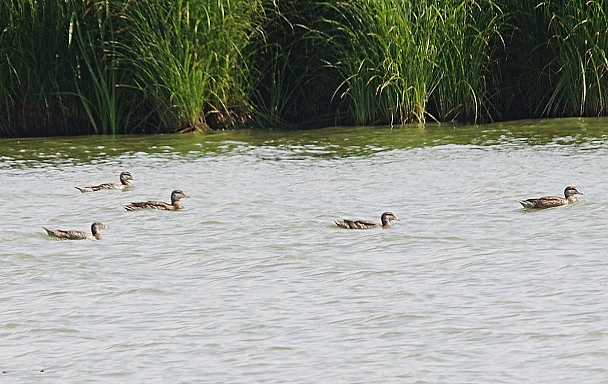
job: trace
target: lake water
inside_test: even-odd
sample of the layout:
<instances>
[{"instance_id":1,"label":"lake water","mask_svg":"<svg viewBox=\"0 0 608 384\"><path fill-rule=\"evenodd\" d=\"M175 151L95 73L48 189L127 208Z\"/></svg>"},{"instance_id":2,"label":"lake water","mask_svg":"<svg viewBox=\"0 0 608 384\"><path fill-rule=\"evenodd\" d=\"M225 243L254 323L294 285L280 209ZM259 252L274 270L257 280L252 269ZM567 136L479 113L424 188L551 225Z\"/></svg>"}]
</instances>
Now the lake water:
<instances>
[{"instance_id":1,"label":"lake water","mask_svg":"<svg viewBox=\"0 0 608 384\"><path fill-rule=\"evenodd\" d=\"M605 383L608 377L608 119L562 119L506 123L475 127L440 126L387 128L344 128L302 132L225 132L210 134L0 140L0 220L0 383L273 383L284 382L311 383ZM562 194L571 183L584 193L577 204L543 211L524 211L516 199ZM125 211L119 204L147 200L168 201L173 188L188 194L183 212ZM95 220L108 224L101 241L59 241L48 238L42 227L87 230ZM346 218L379 220L380 213L390 210L402 219L389 229L347 230L336 227L332 220ZM74 187L117 181L120 171L130 171L136 179L131 190L79 193Z\"/></svg>"}]
</instances>

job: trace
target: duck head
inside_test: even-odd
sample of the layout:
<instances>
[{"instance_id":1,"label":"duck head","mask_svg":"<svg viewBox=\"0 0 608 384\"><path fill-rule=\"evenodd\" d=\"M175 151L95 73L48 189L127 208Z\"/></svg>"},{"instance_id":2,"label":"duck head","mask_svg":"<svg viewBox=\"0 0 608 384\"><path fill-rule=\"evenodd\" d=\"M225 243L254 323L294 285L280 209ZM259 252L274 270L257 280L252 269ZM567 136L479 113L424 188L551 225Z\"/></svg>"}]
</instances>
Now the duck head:
<instances>
[{"instance_id":1,"label":"duck head","mask_svg":"<svg viewBox=\"0 0 608 384\"><path fill-rule=\"evenodd\" d=\"M96 222L91 225L91 231L93 234L97 234L102 229L106 229L110 228L108 226L104 224L99 222Z\"/></svg>"},{"instance_id":2,"label":"duck head","mask_svg":"<svg viewBox=\"0 0 608 384\"><path fill-rule=\"evenodd\" d=\"M171 202L173 203L183 198L189 198L183 191L179 190L174 190L171 194Z\"/></svg>"},{"instance_id":3,"label":"duck head","mask_svg":"<svg viewBox=\"0 0 608 384\"><path fill-rule=\"evenodd\" d=\"M584 194L579 191L578 191L576 187L572 186L567 186L564 191L564 194L566 198L568 198L575 195L582 195Z\"/></svg>"},{"instance_id":4,"label":"duck head","mask_svg":"<svg viewBox=\"0 0 608 384\"><path fill-rule=\"evenodd\" d=\"M390 221L400 221L400 219L391 212L384 212L381 217L382 224L383 226L390 225Z\"/></svg>"},{"instance_id":5,"label":"duck head","mask_svg":"<svg viewBox=\"0 0 608 384\"><path fill-rule=\"evenodd\" d=\"M126 182L130 180L135 180L130 173L131 172L122 172L120 175L120 180L122 183Z\"/></svg>"}]
</instances>

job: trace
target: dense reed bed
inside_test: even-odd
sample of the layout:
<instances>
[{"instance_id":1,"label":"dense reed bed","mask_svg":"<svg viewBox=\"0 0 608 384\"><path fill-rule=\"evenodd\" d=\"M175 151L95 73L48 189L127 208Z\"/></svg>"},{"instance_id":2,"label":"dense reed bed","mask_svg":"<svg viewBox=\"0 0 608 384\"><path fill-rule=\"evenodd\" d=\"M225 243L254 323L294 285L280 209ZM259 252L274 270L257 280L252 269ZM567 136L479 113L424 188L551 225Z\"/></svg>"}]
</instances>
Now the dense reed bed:
<instances>
[{"instance_id":1,"label":"dense reed bed","mask_svg":"<svg viewBox=\"0 0 608 384\"><path fill-rule=\"evenodd\" d=\"M540 4L538 8L549 21L549 32L548 49L550 53L551 60L549 64L552 71L558 74L548 102L545 108L546 113L554 116L571 115L603 115L606 111L606 95L608 83L608 3L601 0L574 0L572 1L548 1Z\"/></svg>"},{"instance_id":2,"label":"dense reed bed","mask_svg":"<svg viewBox=\"0 0 608 384\"><path fill-rule=\"evenodd\" d=\"M121 14L124 19L125 36L118 44L132 76L132 85L140 94L147 111L154 112L154 120L158 119L158 130L191 128L204 129L210 124L220 124L221 128L235 124L238 120L226 118L236 110L247 109L250 92L249 62L246 51L255 28L252 21L259 9L256 1L239 1L221 0L193 1L181 0L175 1L151 0L144 2L127 2Z\"/></svg>"},{"instance_id":3,"label":"dense reed bed","mask_svg":"<svg viewBox=\"0 0 608 384\"><path fill-rule=\"evenodd\" d=\"M337 35L343 34L335 48L340 54L337 65L345 84L342 96L348 99L354 121L359 124L424 122L427 117L440 121L454 119L475 120L488 114L484 107L489 91L487 76L491 76L492 62L502 16L500 9L489 1L432 0L402 1L398 0L363 0L356 2L337 2L334 6L341 16L335 23Z\"/></svg>"},{"instance_id":4,"label":"dense reed bed","mask_svg":"<svg viewBox=\"0 0 608 384\"><path fill-rule=\"evenodd\" d=\"M0 0L0 136L148 133L248 127L281 128L304 128L341 124L399 124L429 121L483 122L517 118L606 115L608 5L598 0L551 0L532 2L515 2L504 0L246 0L190 0L133 2L126 0L84 1L71 0Z\"/></svg>"},{"instance_id":5,"label":"dense reed bed","mask_svg":"<svg viewBox=\"0 0 608 384\"><path fill-rule=\"evenodd\" d=\"M155 0L140 2L121 0L90 2L75 0L0 0L0 135L105 134L144 132L170 132L183 129L203 129L214 124L224 127L249 119L246 113L230 119L235 110L246 110L251 91L248 59L249 39L256 32L252 21L260 10L258 1L209 0L191 1L186 0L170 1Z\"/></svg>"},{"instance_id":6,"label":"dense reed bed","mask_svg":"<svg viewBox=\"0 0 608 384\"><path fill-rule=\"evenodd\" d=\"M508 2L504 0L502 8L508 16L508 23L503 36L505 47L499 54L500 85L496 91L495 103L498 109L492 118L505 119L537 117L598 116L606 115L605 95L608 88L608 61L605 53L608 48L608 3L597 0L550 0L535 2L531 5L524 2Z\"/></svg>"}]
</instances>

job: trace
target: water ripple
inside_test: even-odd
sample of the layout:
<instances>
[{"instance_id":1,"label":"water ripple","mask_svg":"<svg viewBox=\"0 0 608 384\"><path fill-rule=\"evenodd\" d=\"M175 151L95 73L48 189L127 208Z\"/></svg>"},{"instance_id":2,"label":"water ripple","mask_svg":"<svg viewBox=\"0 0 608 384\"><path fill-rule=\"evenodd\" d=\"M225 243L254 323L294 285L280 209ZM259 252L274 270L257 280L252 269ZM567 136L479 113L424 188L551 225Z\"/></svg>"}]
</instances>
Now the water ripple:
<instances>
[{"instance_id":1,"label":"water ripple","mask_svg":"<svg viewBox=\"0 0 608 384\"><path fill-rule=\"evenodd\" d=\"M557 127L537 134L523 122L521 126L497 125L482 129L431 129L357 130L292 133L285 136L241 133L200 136L133 137L120 140L87 139L7 142L0 152L0 187L3 191L0 249L3 312L0 328L2 378L11 382L51 381L56 382L326 382L568 382L603 383L607 374L606 285L605 233L608 187L601 177L608 170L606 133L587 125L588 134ZM560 193L571 182L586 193L576 205L538 212L521 211L517 199ZM119 204L143 199L168 200L170 191L178 187L190 195L182 212L125 212ZM94 220L109 224L102 241L52 241L40 227L87 229ZM402 220L389 229L350 231L335 227L333 220L345 217L377 220L384 210L393 210ZM132 190L79 194L74 185L115 180L121 170L129 170L137 180Z\"/></svg>"}]
</instances>

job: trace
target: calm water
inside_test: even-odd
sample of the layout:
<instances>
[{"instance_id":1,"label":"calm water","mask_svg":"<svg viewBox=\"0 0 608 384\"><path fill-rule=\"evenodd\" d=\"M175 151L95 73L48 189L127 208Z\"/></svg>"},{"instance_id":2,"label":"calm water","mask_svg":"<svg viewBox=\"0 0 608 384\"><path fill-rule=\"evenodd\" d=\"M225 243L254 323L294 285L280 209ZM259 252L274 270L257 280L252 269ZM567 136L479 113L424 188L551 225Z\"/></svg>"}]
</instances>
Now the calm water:
<instances>
[{"instance_id":1,"label":"calm water","mask_svg":"<svg viewBox=\"0 0 608 384\"><path fill-rule=\"evenodd\" d=\"M289 382L308 383L555 383L560 382L605 383L608 376L608 236L608 121L568 119L468 127L442 127L383 129L353 128L287 133L224 133L201 135L0 140L1 219L0 224L0 383L48 382L53 383L261 383ZM558 194L570 183L585 193L577 204L544 211L522 211L516 199ZM189 195L183 212L125 212L119 204L150 199L168 201L172 189L181 189ZM41 227L86 230L94 220L109 225L101 242L49 240ZM389 209L402 219L389 229L345 230L332 225L335 218L376 219ZM131 190L80 194L74 187L117 180L120 171L129 170L137 180Z\"/></svg>"}]
</instances>

